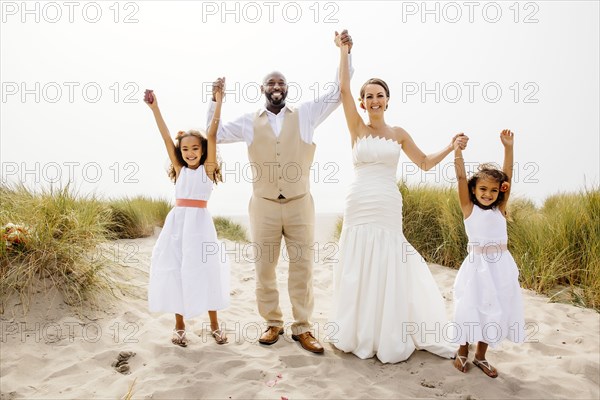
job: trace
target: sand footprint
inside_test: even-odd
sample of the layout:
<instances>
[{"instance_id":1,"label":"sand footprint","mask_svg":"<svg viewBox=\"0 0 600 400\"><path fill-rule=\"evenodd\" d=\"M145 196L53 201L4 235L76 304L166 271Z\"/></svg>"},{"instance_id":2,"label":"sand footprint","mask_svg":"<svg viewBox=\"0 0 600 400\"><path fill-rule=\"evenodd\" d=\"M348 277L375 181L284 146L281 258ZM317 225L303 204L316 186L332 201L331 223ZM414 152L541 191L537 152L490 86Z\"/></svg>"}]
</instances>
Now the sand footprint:
<instances>
[{"instance_id":1,"label":"sand footprint","mask_svg":"<svg viewBox=\"0 0 600 400\"><path fill-rule=\"evenodd\" d=\"M127 361L137 353L129 351L121 351L118 356L116 361L115 361L110 365L113 367L121 374L130 374L130 366Z\"/></svg>"}]
</instances>

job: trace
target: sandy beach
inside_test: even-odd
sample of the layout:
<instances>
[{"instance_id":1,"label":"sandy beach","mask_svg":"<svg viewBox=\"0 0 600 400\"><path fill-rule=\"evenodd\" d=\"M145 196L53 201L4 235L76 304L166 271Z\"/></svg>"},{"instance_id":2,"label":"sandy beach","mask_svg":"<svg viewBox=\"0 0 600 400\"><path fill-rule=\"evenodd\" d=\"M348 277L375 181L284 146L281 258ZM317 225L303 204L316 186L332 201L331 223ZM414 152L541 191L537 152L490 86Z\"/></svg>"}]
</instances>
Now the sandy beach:
<instances>
[{"instance_id":1,"label":"sandy beach","mask_svg":"<svg viewBox=\"0 0 600 400\"><path fill-rule=\"evenodd\" d=\"M1 317L1 346L0 385L1 399L121 399L133 384L133 399L240 399L375 398L379 399L424 398L494 399L501 398L567 398L600 399L600 316L596 311L548 301L547 297L523 289L527 338L526 344L517 345L507 342L488 352L488 360L498 368L500 376L493 381L472 365L467 375L456 371L450 361L422 351L415 352L405 363L383 364L376 359L363 360L335 349L330 342L336 327L329 323L332 292L332 272L335 262L335 242L333 235L337 215L317 215L318 260L314 269L315 311L313 318L316 335L325 346L325 355L314 355L303 350L290 336L291 308L287 292L287 263L281 257L278 267L281 303L288 326L285 334L274 346L262 346L257 341L264 324L257 312L254 292L255 276L248 245L223 241L231 267L231 307L218 314L229 336L229 344L218 346L208 332L208 316L186 321L190 343L186 349L170 343L174 320L172 315L150 314L147 309L146 292L151 252L158 233L148 238L118 241L113 244L120 261L121 281L132 286L129 295L121 295L103 310L74 310L53 292L35 294L26 316L17 298L7 304ZM429 265L446 301L448 317L452 315L452 285L457 271L437 265ZM120 374L111 365L123 350L136 353L129 360L130 374ZM235 221L247 226L246 217L232 217Z\"/></svg>"}]
</instances>

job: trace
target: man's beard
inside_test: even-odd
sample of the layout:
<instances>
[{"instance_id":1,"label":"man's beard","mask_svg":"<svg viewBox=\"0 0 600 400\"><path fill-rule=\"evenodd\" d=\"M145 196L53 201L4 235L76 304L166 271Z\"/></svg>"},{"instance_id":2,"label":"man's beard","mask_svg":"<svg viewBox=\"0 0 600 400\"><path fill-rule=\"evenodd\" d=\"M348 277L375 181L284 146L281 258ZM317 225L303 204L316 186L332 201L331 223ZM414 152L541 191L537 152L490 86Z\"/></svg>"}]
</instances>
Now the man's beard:
<instances>
[{"instance_id":1,"label":"man's beard","mask_svg":"<svg viewBox=\"0 0 600 400\"><path fill-rule=\"evenodd\" d=\"M287 94L283 92L275 92L275 93L271 93L267 94L267 97L270 103L274 105L280 105L285 103L286 96ZM277 93L280 94L280 97L276 96L276 98L273 98L273 94L277 94Z\"/></svg>"}]
</instances>

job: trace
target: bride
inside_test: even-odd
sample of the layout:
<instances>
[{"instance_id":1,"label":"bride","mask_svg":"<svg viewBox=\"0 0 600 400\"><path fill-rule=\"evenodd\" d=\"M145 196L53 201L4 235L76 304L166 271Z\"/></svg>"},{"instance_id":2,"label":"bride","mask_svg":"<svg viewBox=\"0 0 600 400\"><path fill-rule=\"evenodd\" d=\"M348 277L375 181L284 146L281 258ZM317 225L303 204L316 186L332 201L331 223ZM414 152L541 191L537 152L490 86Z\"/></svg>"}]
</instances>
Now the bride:
<instances>
[{"instance_id":1,"label":"bride","mask_svg":"<svg viewBox=\"0 0 600 400\"><path fill-rule=\"evenodd\" d=\"M443 357L452 358L458 348L446 340L444 333L447 322L444 301L426 263L404 237L402 227L402 198L396 183L396 172L401 150L421 169L428 170L434 167L452 151L452 143L436 154L425 155L416 145L409 134L401 128L387 125L384 118L390 95L388 85L380 79L370 79L362 87L360 93L360 107L367 112L369 122L365 124L354 103L350 88L347 45L340 45L344 32L335 36L336 45L340 48L340 87L343 107L351 138L355 178L347 196L342 230L339 245L339 262L334 267L334 305L332 322L337 324L337 332L331 342L343 352L351 352L362 359L376 356L382 363L396 363L407 359L415 349L424 349ZM469 139L462 133L453 137L463 149Z\"/></svg>"}]
</instances>

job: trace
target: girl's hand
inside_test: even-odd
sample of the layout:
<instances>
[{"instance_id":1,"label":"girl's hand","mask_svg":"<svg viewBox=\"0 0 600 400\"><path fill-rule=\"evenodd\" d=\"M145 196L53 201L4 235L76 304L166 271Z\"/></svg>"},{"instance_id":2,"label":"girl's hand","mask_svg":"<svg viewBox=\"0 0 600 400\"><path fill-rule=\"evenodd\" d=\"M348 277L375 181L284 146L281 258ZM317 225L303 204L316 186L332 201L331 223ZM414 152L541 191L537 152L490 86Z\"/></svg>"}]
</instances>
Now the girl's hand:
<instances>
[{"instance_id":1,"label":"girl's hand","mask_svg":"<svg viewBox=\"0 0 600 400\"><path fill-rule=\"evenodd\" d=\"M465 134L461 132L453 137L452 142L452 146L455 151L458 150L465 150L469 139Z\"/></svg>"},{"instance_id":2,"label":"girl's hand","mask_svg":"<svg viewBox=\"0 0 600 400\"><path fill-rule=\"evenodd\" d=\"M146 89L144 95L144 102L153 110L157 109L158 107L157 99L153 91L154 90Z\"/></svg>"},{"instance_id":3,"label":"girl's hand","mask_svg":"<svg viewBox=\"0 0 600 400\"><path fill-rule=\"evenodd\" d=\"M213 86L213 96L216 102L222 102L222 101L224 97L225 81L225 77L221 78L218 78Z\"/></svg>"},{"instance_id":4,"label":"girl's hand","mask_svg":"<svg viewBox=\"0 0 600 400\"><path fill-rule=\"evenodd\" d=\"M500 133L500 137L501 141L505 148L506 147L512 147L514 143L514 134L511 130L505 129Z\"/></svg>"},{"instance_id":5,"label":"girl's hand","mask_svg":"<svg viewBox=\"0 0 600 400\"><path fill-rule=\"evenodd\" d=\"M213 82L212 91L212 99L213 101L217 101L216 96L217 91L221 91L221 98L223 98L224 82L224 78L216 78L218 79Z\"/></svg>"}]
</instances>

